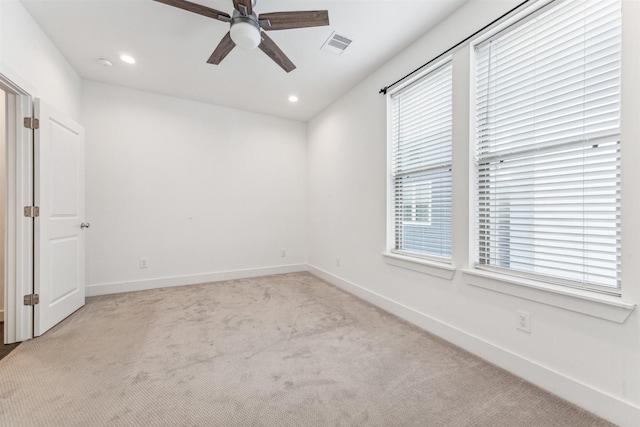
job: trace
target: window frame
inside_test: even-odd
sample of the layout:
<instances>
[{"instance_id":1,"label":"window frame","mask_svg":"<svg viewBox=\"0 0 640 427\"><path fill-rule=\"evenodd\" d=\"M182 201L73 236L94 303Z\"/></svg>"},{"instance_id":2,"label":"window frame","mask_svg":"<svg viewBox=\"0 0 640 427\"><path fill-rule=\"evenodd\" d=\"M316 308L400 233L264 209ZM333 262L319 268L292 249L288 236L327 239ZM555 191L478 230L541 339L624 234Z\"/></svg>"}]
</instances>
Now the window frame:
<instances>
[{"instance_id":1,"label":"window frame","mask_svg":"<svg viewBox=\"0 0 640 427\"><path fill-rule=\"evenodd\" d=\"M387 108L387 178L387 231L386 248L383 254L388 264L421 272L427 274L451 280L455 272L453 265L453 236L450 232L450 238L451 256L445 257L396 249L396 214L395 180L393 174L393 164L394 156L393 147L392 96L397 93L407 88L434 72L445 66L450 66L452 75L451 97L453 105L453 55L448 55L433 63L423 71L387 93L385 97ZM453 176L453 139L451 145L451 160L447 165L450 170L451 180ZM432 207L428 207L429 212L430 224L432 223ZM450 208L450 220L452 227L453 206ZM453 110L451 120L453 129ZM451 189L453 195L453 183ZM433 187L430 185L430 192Z\"/></svg>"},{"instance_id":2,"label":"window frame","mask_svg":"<svg viewBox=\"0 0 640 427\"><path fill-rule=\"evenodd\" d=\"M622 286L613 292L604 292L602 287L585 284L576 287L575 282L559 280L550 280L544 275L482 265L479 262L480 238L476 223L478 212L478 188L474 180L478 175L478 163L475 158L475 154L478 142L476 135L478 105L476 101L477 88L475 84L477 59L476 48L525 23L557 4L567 0L541 0L518 12L469 43L470 55L470 78L471 82L469 95L470 115L470 126L469 147L470 153L469 164L472 174L469 189L470 214L469 253L469 267L462 270L467 278L469 284L496 291L539 301L546 298L527 298L532 289L545 292L549 292L560 295L568 295L620 308L626 315L636 306L622 301ZM621 124L619 130L618 149L621 153L623 127ZM619 174L620 185L622 185L622 161L620 161ZM620 120L623 114L622 102L620 99L619 108ZM513 288L512 284L524 286L530 290ZM589 314L589 310L573 310ZM619 85L623 86L623 79L620 75ZM624 50L621 45L620 54L622 58ZM624 30L621 41L624 43ZM624 69L621 63L620 72ZM564 307L564 304L556 304ZM601 317L610 319L606 316Z\"/></svg>"}]
</instances>

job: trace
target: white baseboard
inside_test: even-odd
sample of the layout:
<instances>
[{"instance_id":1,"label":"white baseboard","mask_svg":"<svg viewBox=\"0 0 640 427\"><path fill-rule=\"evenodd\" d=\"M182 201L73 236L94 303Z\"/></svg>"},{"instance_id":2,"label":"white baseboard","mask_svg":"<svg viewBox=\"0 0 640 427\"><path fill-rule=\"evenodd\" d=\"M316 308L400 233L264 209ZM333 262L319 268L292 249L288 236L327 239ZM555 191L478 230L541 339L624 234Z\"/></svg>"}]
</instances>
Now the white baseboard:
<instances>
[{"instance_id":1,"label":"white baseboard","mask_svg":"<svg viewBox=\"0 0 640 427\"><path fill-rule=\"evenodd\" d=\"M167 277L124 282L111 283L88 285L85 288L85 294L87 297L127 292L153 289L196 284L246 278L296 272L307 271L307 264L293 264L289 265L237 270L191 275Z\"/></svg>"},{"instance_id":2,"label":"white baseboard","mask_svg":"<svg viewBox=\"0 0 640 427\"><path fill-rule=\"evenodd\" d=\"M309 264L308 271L320 278L387 311L472 353L552 393L620 426L640 426L640 407L573 379L561 373L526 358L439 320L334 275Z\"/></svg>"}]
</instances>

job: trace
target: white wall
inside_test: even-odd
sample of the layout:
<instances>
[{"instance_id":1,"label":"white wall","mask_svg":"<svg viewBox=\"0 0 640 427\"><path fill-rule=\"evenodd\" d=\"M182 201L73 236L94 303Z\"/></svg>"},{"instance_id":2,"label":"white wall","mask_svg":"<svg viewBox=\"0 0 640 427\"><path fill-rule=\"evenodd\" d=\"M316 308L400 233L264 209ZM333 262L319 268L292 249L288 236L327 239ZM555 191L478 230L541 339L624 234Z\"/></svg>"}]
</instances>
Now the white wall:
<instances>
[{"instance_id":1,"label":"white wall","mask_svg":"<svg viewBox=\"0 0 640 427\"><path fill-rule=\"evenodd\" d=\"M458 270L451 281L388 264L382 255L386 247L386 195L387 185L386 98L377 91L461 40L515 5L520 1L471 1L408 49L369 77L309 123L309 262L311 270L322 277L383 307L553 392L621 425L640 425L640 322L637 309L621 324L530 300L468 285L466 276ZM454 58L454 243L453 262L458 269L469 268L470 160L469 156L470 54L469 47L456 51ZM640 148L633 137L624 141L623 165L628 183L623 191L623 273L624 299L636 303L640 285L640 251L636 250L640 236L636 222L640 216L636 166L640 160ZM625 2L625 66L623 83L628 91L623 98L625 114L629 119L623 127L624 134L637 135L637 118L640 113L638 86L629 76L638 75L637 54L630 48L640 40L637 29L640 25L637 2ZM516 330L516 309L532 313L532 334Z\"/></svg>"},{"instance_id":2,"label":"white wall","mask_svg":"<svg viewBox=\"0 0 640 427\"><path fill-rule=\"evenodd\" d=\"M82 102L83 122L86 131L87 221L92 224L87 234L87 295L167 285L172 285L283 271L282 264L296 270L303 269L306 261L306 125L302 123L92 82L84 82ZM149 268L139 268L139 258L149 258ZM287 257L280 255L284 247Z\"/></svg>"},{"instance_id":3,"label":"white wall","mask_svg":"<svg viewBox=\"0 0 640 427\"><path fill-rule=\"evenodd\" d=\"M79 76L28 13L18 0L0 0L0 72L34 97L40 97L78 122L80 115L80 101L81 81Z\"/></svg>"}]
</instances>

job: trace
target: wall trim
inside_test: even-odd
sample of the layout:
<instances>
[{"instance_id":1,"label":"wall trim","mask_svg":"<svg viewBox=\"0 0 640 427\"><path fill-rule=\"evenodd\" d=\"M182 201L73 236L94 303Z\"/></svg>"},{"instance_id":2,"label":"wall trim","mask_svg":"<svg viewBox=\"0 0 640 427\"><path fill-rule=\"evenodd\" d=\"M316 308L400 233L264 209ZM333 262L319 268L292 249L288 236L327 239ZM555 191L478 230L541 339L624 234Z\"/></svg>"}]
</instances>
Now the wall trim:
<instances>
[{"instance_id":1,"label":"wall trim","mask_svg":"<svg viewBox=\"0 0 640 427\"><path fill-rule=\"evenodd\" d=\"M412 257L396 253L388 252L383 252L383 256L387 264L433 276L448 280L452 280L456 272L456 268L453 264L427 259L421 259L417 257Z\"/></svg>"},{"instance_id":2,"label":"wall trim","mask_svg":"<svg viewBox=\"0 0 640 427\"><path fill-rule=\"evenodd\" d=\"M309 272L335 286L365 300L386 311L397 316L474 354L546 390L620 426L640 426L640 407L583 383L492 343L402 304L347 280L341 278L312 265L308 265Z\"/></svg>"},{"instance_id":3,"label":"wall trim","mask_svg":"<svg viewBox=\"0 0 640 427\"><path fill-rule=\"evenodd\" d=\"M175 276L122 282L86 285L84 294L88 297L135 291L163 288L229 280L272 275L279 274L307 271L307 264L292 264L286 265L226 271L198 274L193 275Z\"/></svg>"},{"instance_id":4,"label":"wall trim","mask_svg":"<svg viewBox=\"0 0 640 427\"><path fill-rule=\"evenodd\" d=\"M620 297L608 295L546 283L539 281L495 272L476 269L462 269L467 284L489 290L530 300L618 323L623 324L635 308L636 304L624 300Z\"/></svg>"}]
</instances>

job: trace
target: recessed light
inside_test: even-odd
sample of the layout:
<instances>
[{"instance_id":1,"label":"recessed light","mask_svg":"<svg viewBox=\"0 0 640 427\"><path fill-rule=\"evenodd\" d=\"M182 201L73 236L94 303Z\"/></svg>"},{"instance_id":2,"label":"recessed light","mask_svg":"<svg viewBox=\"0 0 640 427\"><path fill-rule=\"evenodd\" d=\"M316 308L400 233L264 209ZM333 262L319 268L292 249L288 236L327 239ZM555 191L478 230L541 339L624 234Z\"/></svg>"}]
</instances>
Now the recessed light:
<instances>
[{"instance_id":1,"label":"recessed light","mask_svg":"<svg viewBox=\"0 0 640 427\"><path fill-rule=\"evenodd\" d=\"M124 62L130 64L135 64L136 62L134 58L128 55L124 54L120 56L120 59Z\"/></svg>"},{"instance_id":2,"label":"recessed light","mask_svg":"<svg viewBox=\"0 0 640 427\"><path fill-rule=\"evenodd\" d=\"M293 95L289 96L288 100L293 103L299 102L297 101L299 100L297 96Z\"/></svg>"},{"instance_id":3,"label":"recessed light","mask_svg":"<svg viewBox=\"0 0 640 427\"><path fill-rule=\"evenodd\" d=\"M110 67L113 65L111 61L105 58L98 58L98 63L106 67Z\"/></svg>"}]
</instances>

